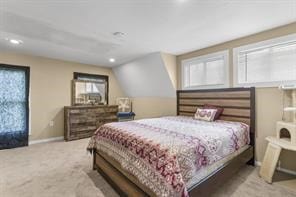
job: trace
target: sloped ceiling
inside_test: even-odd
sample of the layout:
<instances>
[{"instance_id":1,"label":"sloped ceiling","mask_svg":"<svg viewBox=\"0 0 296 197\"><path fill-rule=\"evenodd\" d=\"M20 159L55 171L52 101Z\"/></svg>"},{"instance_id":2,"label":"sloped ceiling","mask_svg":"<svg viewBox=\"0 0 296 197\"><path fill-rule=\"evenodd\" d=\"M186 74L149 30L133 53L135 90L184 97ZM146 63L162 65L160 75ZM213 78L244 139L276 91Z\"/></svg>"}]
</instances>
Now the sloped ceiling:
<instances>
[{"instance_id":1,"label":"sloped ceiling","mask_svg":"<svg viewBox=\"0 0 296 197\"><path fill-rule=\"evenodd\" d=\"M170 76L164 61L161 53L153 53L125 64L112 68L125 94L129 97L175 97L176 94L173 82Z\"/></svg>"},{"instance_id":2,"label":"sloped ceiling","mask_svg":"<svg viewBox=\"0 0 296 197\"><path fill-rule=\"evenodd\" d=\"M162 51L172 54L180 54L237 38L296 21L296 0L288 0L211 0L0 0L0 50L23 53L104 66L117 66L156 51ZM9 45L5 38L23 39L23 45L16 47ZM114 37L113 33L118 31L126 34L122 37ZM117 61L113 64L107 60L112 57Z\"/></svg>"}]
</instances>

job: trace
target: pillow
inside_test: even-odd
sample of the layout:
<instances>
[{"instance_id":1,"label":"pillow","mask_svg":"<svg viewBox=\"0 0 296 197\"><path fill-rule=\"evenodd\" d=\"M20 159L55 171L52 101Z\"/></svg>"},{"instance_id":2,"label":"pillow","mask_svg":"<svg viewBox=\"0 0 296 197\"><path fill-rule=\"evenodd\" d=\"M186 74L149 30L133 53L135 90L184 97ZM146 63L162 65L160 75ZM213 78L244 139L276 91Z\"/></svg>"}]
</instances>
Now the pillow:
<instances>
[{"instance_id":1,"label":"pillow","mask_svg":"<svg viewBox=\"0 0 296 197\"><path fill-rule=\"evenodd\" d=\"M223 112L225 110L221 107L216 106L212 105L206 104L203 106L203 109L216 109L217 111L215 115L214 120L220 119L219 118Z\"/></svg>"},{"instance_id":2,"label":"pillow","mask_svg":"<svg viewBox=\"0 0 296 197\"><path fill-rule=\"evenodd\" d=\"M209 109L197 108L197 110L194 117L195 119L199 120L210 121L208 122L213 121L214 121L215 115L217 113L217 109Z\"/></svg>"}]
</instances>

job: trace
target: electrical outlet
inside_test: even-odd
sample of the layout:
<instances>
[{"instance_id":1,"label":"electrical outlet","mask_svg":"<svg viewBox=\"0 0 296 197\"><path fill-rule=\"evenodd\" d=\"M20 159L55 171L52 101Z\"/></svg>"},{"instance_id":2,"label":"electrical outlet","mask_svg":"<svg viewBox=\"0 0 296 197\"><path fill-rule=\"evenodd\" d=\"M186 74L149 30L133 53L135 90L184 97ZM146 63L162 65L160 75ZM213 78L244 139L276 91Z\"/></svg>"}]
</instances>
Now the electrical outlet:
<instances>
[{"instance_id":1,"label":"electrical outlet","mask_svg":"<svg viewBox=\"0 0 296 197\"><path fill-rule=\"evenodd\" d=\"M54 126L54 121L52 119L49 123L49 126L52 127Z\"/></svg>"}]
</instances>

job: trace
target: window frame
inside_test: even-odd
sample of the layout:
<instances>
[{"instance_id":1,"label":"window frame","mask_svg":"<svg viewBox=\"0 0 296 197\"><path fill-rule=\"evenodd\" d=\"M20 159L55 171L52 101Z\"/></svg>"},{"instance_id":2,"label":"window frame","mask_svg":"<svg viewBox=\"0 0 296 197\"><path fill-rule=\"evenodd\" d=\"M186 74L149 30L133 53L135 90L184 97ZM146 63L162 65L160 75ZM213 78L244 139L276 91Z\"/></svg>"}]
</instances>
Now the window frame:
<instances>
[{"instance_id":1,"label":"window frame","mask_svg":"<svg viewBox=\"0 0 296 197\"><path fill-rule=\"evenodd\" d=\"M183 90L202 89L211 89L224 88L228 88L230 87L229 72L229 50L222 50L224 51L219 51L217 52L199 56L193 58L181 60L181 87ZM224 82L223 84L219 84L207 85L208 84L203 85L199 85L187 87L185 87L185 67L189 64L187 63L196 62L204 62L209 59L212 59L220 57L221 56L222 56L224 60Z\"/></svg>"},{"instance_id":2,"label":"window frame","mask_svg":"<svg viewBox=\"0 0 296 197\"><path fill-rule=\"evenodd\" d=\"M28 141L27 139L28 144L27 144L28 146L30 142L29 137L30 136L32 135L31 124L31 83L30 79L31 73L31 69L29 66L15 65L10 64L0 63L0 67L6 68L9 69L23 70L25 72L26 78L26 85L25 83L26 89L25 95L26 99L26 117L27 115L26 124L26 128L28 135Z\"/></svg>"},{"instance_id":3,"label":"window frame","mask_svg":"<svg viewBox=\"0 0 296 197\"><path fill-rule=\"evenodd\" d=\"M261 48L266 48L276 46L274 45L284 44L284 43L296 41L296 34L289 34L291 35L283 36L279 37L262 41L234 48L233 49L233 86L236 87L252 87L250 86L259 87L277 87L281 85L292 85L296 84L296 80L282 81L258 82L254 82L238 83L239 70L238 68L239 56L238 56L241 51L253 50L257 50Z\"/></svg>"},{"instance_id":4,"label":"window frame","mask_svg":"<svg viewBox=\"0 0 296 197\"><path fill-rule=\"evenodd\" d=\"M107 83L109 83L109 76L105 75L94 74L84 73L78 72L74 72L73 74L73 78L76 80L80 80L77 78L81 77L90 78L90 79L94 79L98 78L106 80Z\"/></svg>"}]
</instances>

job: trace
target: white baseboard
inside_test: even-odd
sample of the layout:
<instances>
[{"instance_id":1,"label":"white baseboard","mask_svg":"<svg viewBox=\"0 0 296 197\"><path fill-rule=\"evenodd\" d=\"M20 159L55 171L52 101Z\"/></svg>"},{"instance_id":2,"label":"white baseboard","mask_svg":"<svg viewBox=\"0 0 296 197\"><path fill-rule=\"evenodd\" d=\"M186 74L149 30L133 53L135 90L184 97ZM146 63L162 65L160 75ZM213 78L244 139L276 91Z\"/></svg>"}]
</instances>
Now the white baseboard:
<instances>
[{"instance_id":1,"label":"white baseboard","mask_svg":"<svg viewBox=\"0 0 296 197\"><path fill-rule=\"evenodd\" d=\"M281 172L288 173L286 174L296 175L296 171L289 170L284 168L277 167L276 169ZM263 164L261 162L257 161L255 163L256 166L260 166Z\"/></svg>"},{"instance_id":2,"label":"white baseboard","mask_svg":"<svg viewBox=\"0 0 296 197\"><path fill-rule=\"evenodd\" d=\"M60 141L64 140L64 136L59 136L61 137L56 137L43 139L39 140L33 140L31 141L30 139L29 144L30 145L42 143L51 142L56 141Z\"/></svg>"}]
</instances>

